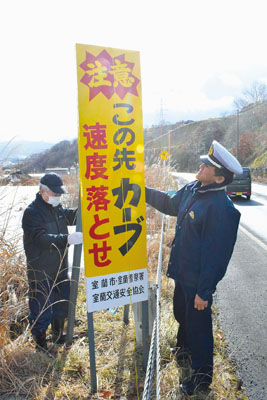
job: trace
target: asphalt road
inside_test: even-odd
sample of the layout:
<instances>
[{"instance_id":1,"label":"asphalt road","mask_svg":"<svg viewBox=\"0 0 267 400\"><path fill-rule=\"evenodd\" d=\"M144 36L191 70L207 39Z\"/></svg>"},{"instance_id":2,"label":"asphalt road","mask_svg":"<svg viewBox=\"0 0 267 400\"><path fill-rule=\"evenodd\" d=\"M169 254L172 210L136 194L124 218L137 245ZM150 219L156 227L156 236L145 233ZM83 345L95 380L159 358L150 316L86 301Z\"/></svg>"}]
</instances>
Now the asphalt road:
<instances>
[{"instance_id":1,"label":"asphalt road","mask_svg":"<svg viewBox=\"0 0 267 400\"><path fill-rule=\"evenodd\" d=\"M267 185L252 183L252 193L251 200L247 201L246 198L233 198L234 204L239 210L241 214L241 225L247 230L255 237L267 245L267 231L266 227L267 217Z\"/></svg>"},{"instance_id":2,"label":"asphalt road","mask_svg":"<svg viewBox=\"0 0 267 400\"><path fill-rule=\"evenodd\" d=\"M267 231L266 227L267 217L267 186L253 183L251 201L241 198L233 199L235 205L241 213L241 219L236 246L225 277L218 285L214 299L214 303L219 312L220 325L225 335L228 344L230 357L236 364L238 377L242 380L246 394L250 400L267 400L267 394ZM183 180L194 180L194 174L181 174Z\"/></svg>"},{"instance_id":3,"label":"asphalt road","mask_svg":"<svg viewBox=\"0 0 267 400\"><path fill-rule=\"evenodd\" d=\"M247 395L250 400L267 400L267 246L264 248L258 241L254 241L245 231L239 230L238 238L232 258L225 277L219 284L215 296L215 305L219 311L219 316L220 324L229 345L230 356L236 362L239 378L241 378Z\"/></svg>"}]
</instances>

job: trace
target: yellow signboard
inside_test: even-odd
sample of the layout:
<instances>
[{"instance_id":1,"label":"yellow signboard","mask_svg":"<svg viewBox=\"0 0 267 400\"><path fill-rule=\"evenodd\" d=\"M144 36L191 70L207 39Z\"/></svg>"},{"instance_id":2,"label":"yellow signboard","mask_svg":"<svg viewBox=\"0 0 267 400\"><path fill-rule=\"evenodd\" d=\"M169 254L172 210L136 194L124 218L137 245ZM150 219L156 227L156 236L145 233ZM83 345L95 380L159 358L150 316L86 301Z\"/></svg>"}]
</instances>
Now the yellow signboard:
<instances>
[{"instance_id":1,"label":"yellow signboard","mask_svg":"<svg viewBox=\"0 0 267 400\"><path fill-rule=\"evenodd\" d=\"M99 290L100 280L95 278L109 275L109 281L113 278L114 287L119 287L120 280L136 282L142 286L146 271L147 262L146 255L146 228L145 205L144 176L144 154L142 112L141 85L139 53L132 51L76 44L78 80L79 123L79 139L78 143L81 187L81 204L84 245L85 274L90 280L91 285L95 284ZM117 296L113 289L112 298Z\"/></svg>"},{"instance_id":2,"label":"yellow signboard","mask_svg":"<svg viewBox=\"0 0 267 400\"><path fill-rule=\"evenodd\" d=\"M163 160L167 160L170 155L166 150L163 150L160 154L160 156L162 159Z\"/></svg>"}]
</instances>

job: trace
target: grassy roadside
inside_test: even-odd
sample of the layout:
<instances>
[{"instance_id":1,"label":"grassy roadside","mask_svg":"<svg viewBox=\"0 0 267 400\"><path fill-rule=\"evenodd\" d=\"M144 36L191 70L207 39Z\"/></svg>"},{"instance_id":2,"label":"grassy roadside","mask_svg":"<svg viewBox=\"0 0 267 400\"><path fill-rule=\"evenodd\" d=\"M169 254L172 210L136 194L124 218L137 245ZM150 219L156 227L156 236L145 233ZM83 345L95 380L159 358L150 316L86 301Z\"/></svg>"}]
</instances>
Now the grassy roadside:
<instances>
[{"instance_id":1,"label":"grassy roadside","mask_svg":"<svg viewBox=\"0 0 267 400\"><path fill-rule=\"evenodd\" d=\"M23 254L18 254L15 249L1 237L0 242L0 256L1 260L0 271L1 280L0 311L0 399L7 399L13 394L29 399L43 400L62 399L80 400L95 399L112 399L133 400L142 398L145 373L142 364L142 350L135 342L134 320L131 312L128 326L123 323L123 310L122 306L114 316L107 310L94 313L94 320L98 385L98 393L91 395L88 342L87 335L87 316L85 290L83 277L81 277L76 316L75 333L79 335L71 347L54 347L52 359L47 354L36 351L27 324L27 283L25 269L25 260ZM180 378L187 372L178 366L170 351L170 347L175 344L177 325L172 314L172 299L173 285L171 280L164 277L176 218L170 218L166 224L166 232L164 236L161 316L161 399L186 399L179 391ZM216 399L247 399L239 389L240 385L234 373L234 368L228 359L227 346L214 311L215 361L215 375L211 394L201 398ZM148 207L147 213L148 253L148 262L149 278L155 282L161 220L160 214ZM160 165L155 165L146 171L147 185L158 188L159 182L164 182L162 189L173 188L175 184ZM69 182L70 191L77 196L75 183ZM151 398L155 399L155 390Z\"/></svg>"}]
</instances>

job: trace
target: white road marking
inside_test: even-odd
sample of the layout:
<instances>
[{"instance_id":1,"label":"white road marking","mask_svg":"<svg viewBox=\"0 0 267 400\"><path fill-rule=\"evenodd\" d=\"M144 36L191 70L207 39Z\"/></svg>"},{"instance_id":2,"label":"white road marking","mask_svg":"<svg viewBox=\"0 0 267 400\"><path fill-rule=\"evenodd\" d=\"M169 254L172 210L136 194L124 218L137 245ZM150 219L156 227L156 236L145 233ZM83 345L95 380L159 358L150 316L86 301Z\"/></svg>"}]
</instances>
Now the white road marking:
<instances>
[{"instance_id":1,"label":"white road marking","mask_svg":"<svg viewBox=\"0 0 267 400\"><path fill-rule=\"evenodd\" d=\"M239 229L243 232L252 240L256 243L266 251L267 251L267 245L265 244L260 240L252 234L245 228L243 226L239 225Z\"/></svg>"}]
</instances>

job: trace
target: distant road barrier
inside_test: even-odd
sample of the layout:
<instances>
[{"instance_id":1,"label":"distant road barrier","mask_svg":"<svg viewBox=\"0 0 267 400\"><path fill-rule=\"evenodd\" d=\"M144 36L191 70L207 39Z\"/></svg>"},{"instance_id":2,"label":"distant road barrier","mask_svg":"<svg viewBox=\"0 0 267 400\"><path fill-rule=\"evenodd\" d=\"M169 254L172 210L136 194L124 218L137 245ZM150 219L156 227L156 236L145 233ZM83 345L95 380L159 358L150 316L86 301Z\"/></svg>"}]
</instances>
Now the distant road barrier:
<instances>
[{"instance_id":1,"label":"distant road barrier","mask_svg":"<svg viewBox=\"0 0 267 400\"><path fill-rule=\"evenodd\" d=\"M267 168L251 168L251 174L252 172L253 176L258 177L266 177L267 179Z\"/></svg>"}]
</instances>

